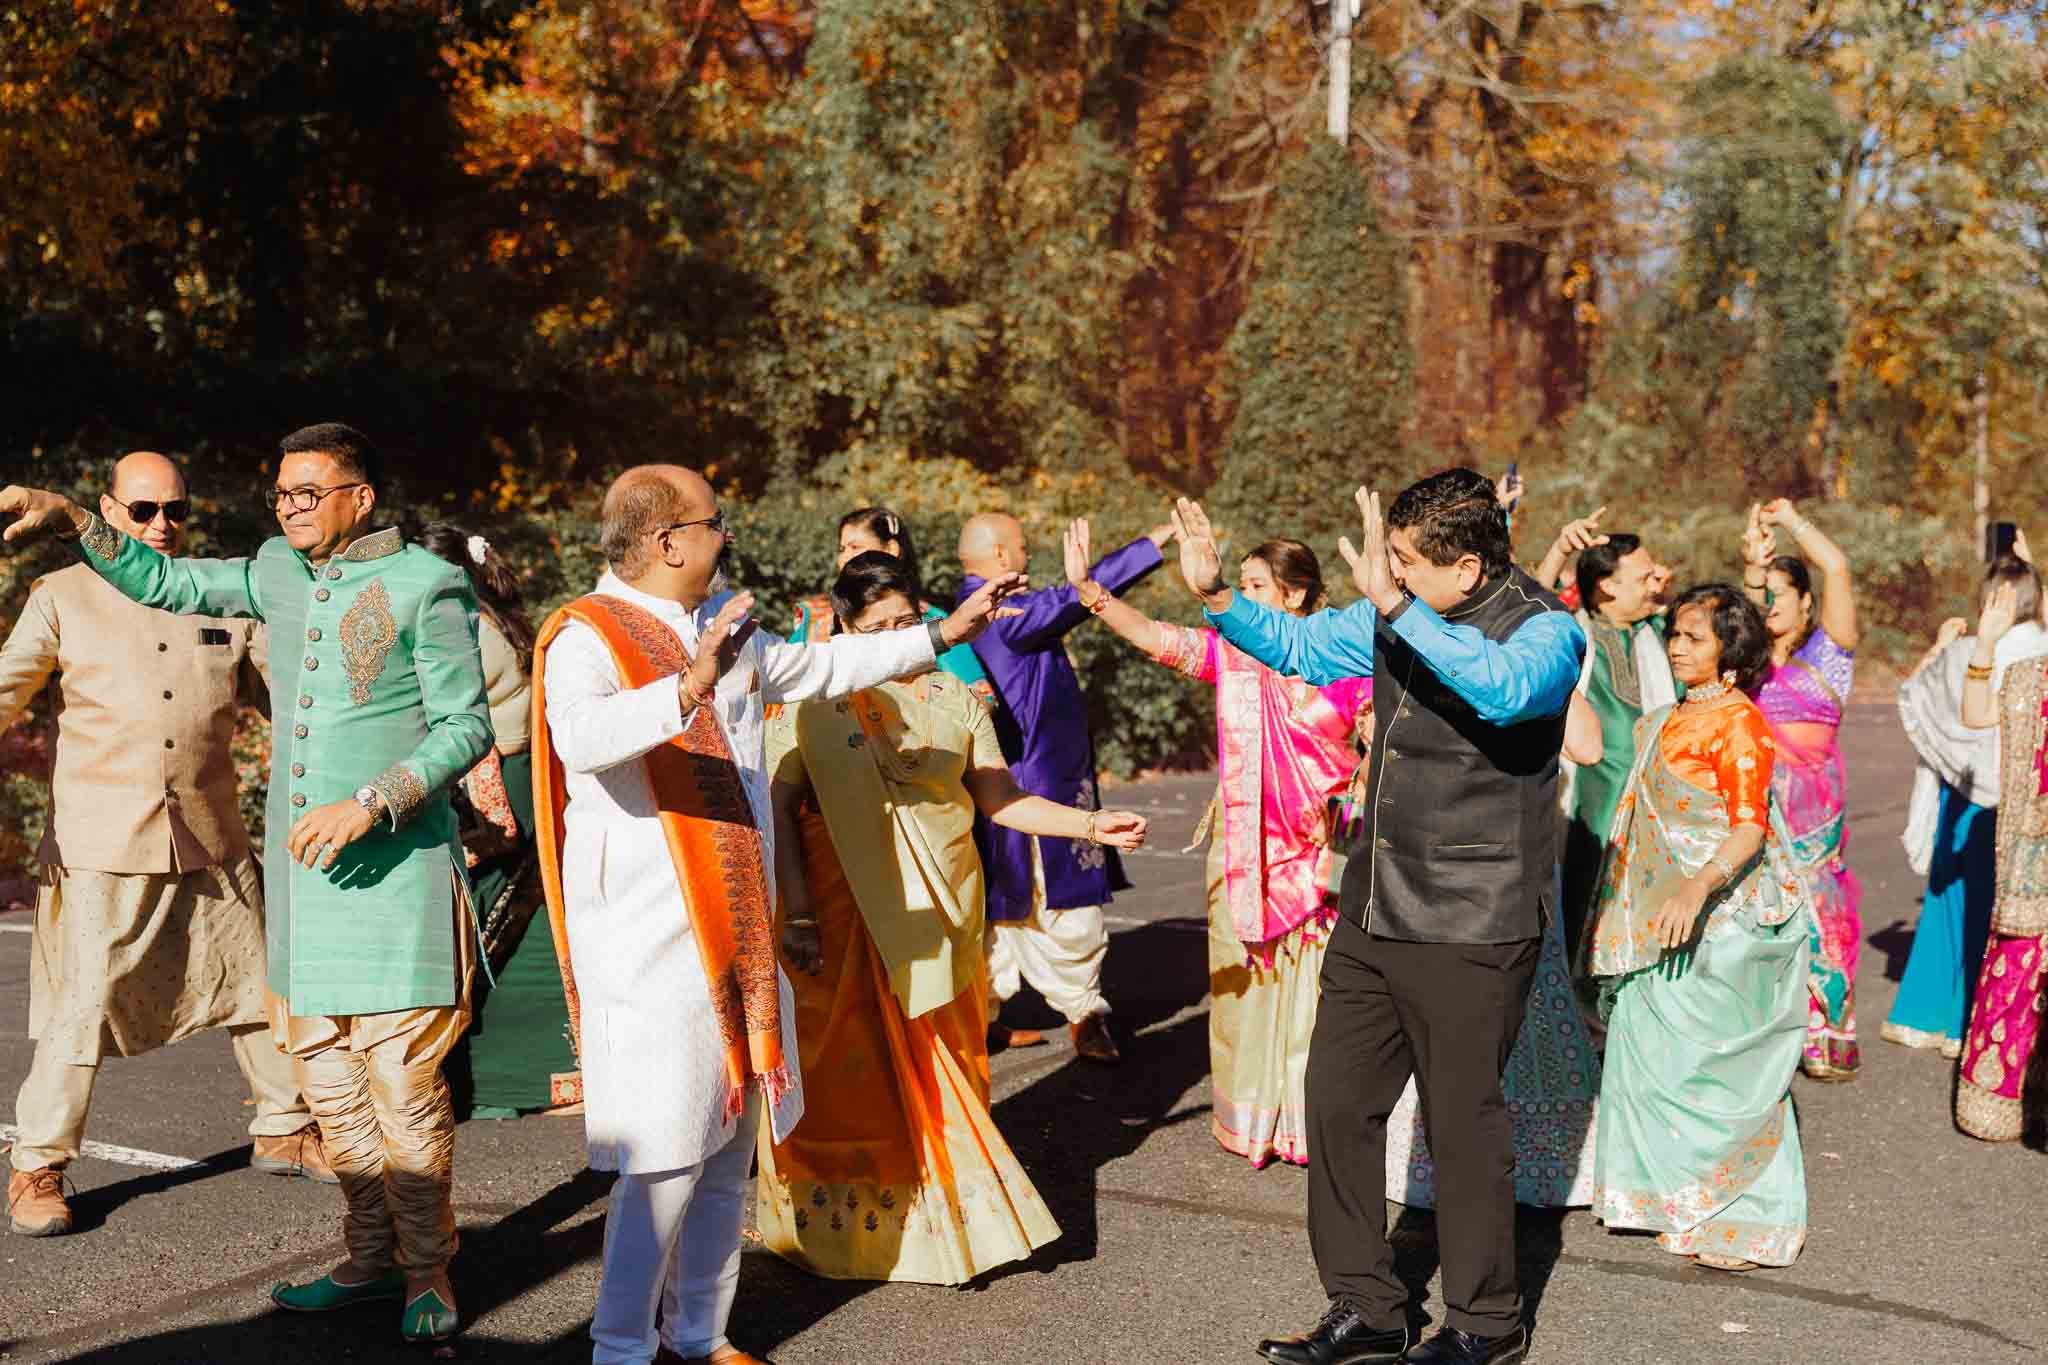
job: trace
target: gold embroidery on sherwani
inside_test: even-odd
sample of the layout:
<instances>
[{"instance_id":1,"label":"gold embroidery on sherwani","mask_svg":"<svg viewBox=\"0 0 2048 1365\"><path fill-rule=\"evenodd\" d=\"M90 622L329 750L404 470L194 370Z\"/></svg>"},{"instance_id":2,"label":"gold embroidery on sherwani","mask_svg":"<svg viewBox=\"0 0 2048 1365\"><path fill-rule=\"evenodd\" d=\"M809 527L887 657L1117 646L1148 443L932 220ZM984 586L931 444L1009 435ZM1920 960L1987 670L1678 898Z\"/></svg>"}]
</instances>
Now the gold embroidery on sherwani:
<instances>
[{"instance_id":1,"label":"gold embroidery on sherwani","mask_svg":"<svg viewBox=\"0 0 2048 1365\"><path fill-rule=\"evenodd\" d=\"M79 534L79 539L82 546L100 560L110 562L116 558L122 547L123 535L95 514L88 514L87 524Z\"/></svg>"},{"instance_id":2,"label":"gold embroidery on sherwani","mask_svg":"<svg viewBox=\"0 0 2048 1365\"><path fill-rule=\"evenodd\" d=\"M380 579L368 585L344 614L340 624L340 640L351 701L358 706L368 704L374 684L397 640L397 625L392 615L389 595Z\"/></svg>"},{"instance_id":3,"label":"gold embroidery on sherwani","mask_svg":"<svg viewBox=\"0 0 2048 1365\"><path fill-rule=\"evenodd\" d=\"M391 813L393 828L401 826L427 801L429 794L425 785L405 764L397 763L387 769L369 784L378 791Z\"/></svg>"}]
</instances>

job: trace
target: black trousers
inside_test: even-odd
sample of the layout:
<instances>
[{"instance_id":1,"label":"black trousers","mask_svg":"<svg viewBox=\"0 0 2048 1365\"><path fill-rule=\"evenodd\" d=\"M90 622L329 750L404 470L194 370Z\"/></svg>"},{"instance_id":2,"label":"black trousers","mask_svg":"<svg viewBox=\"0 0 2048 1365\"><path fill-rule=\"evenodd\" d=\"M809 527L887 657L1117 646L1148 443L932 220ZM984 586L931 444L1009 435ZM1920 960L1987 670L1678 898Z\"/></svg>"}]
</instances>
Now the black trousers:
<instances>
[{"instance_id":1,"label":"black trousers","mask_svg":"<svg viewBox=\"0 0 2048 1365\"><path fill-rule=\"evenodd\" d=\"M1376 1328L1404 1326L1408 1296L1386 1236L1385 1161L1387 1121L1413 1073L1438 1175L1437 1230L1447 1325L1487 1337L1513 1330L1523 1314L1516 1260L1513 1135L1500 1081L1520 1027L1540 944L1537 939L1486 945L1412 942L1372 937L1347 916L1334 929L1320 977L1321 998L1307 1065L1306 1096L1310 1154L1308 1228L1319 1273L1329 1298L1350 1303Z\"/></svg>"}]
</instances>

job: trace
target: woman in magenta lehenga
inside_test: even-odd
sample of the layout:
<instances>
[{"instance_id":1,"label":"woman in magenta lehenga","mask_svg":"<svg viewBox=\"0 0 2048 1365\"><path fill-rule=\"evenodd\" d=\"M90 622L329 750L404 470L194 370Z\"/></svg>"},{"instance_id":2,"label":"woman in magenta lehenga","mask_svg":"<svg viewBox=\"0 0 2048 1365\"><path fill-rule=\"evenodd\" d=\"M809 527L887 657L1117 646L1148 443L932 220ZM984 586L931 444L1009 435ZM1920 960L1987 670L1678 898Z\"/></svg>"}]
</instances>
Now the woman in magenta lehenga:
<instances>
[{"instance_id":1,"label":"woman in magenta lehenga","mask_svg":"<svg viewBox=\"0 0 2048 1365\"><path fill-rule=\"evenodd\" d=\"M1991 938L1980 974L1962 1054L1955 1106L1956 1123L1965 1133L1989 1141L2011 1141L2023 1136L2026 1079L2047 1004L2043 976L2048 973L2048 660L2030 659L2010 666L1994 700L1991 683L1998 640L2013 627L2018 593L2008 585L1996 591L1985 612L1966 675L1962 706L1965 725L2000 730L2000 795L1997 824L1996 887Z\"/></svg>"},{"instance_id":2,"label":"woman in magenta lehenga","mask_svg":"<svg viewBox=\"0 0 2048 1365\"><path fill-rule=\"evenodd\" d=\"M1792 855L1806 876L1817 913L1811 966L1809 1031L1801 1068L1814 1079L1846 1082L1860 1066L1854 1015L1854 980L1861 947L1860 884L1845 862L1845 777L1838 736L1852 684L1858 629L1849 562L1842 550L1783 498L1752 511L1744 543L1745 591L1764 613L1773 648L1773 663L1752 695L1770 724L1777 748L1772 795L1793 836ZM1800 557L1775 554L1781 529L1796 543ZM1808 559L1820 568L1824 592L1817 609Z\"/></svg>"},{"instance_id":3,"label":"woman in magenta lehenga","mask_svg":"<svg viewBox=\"0 0 2048 1365\"><path fill-rule=\"evenodd\" d=\"M1166 666L1216 688L1220 791L1203 829L1215 825L1208 866L1212 1132L1221 1146L1261 1167L1274 1159L1306 1165L1305 1068L1328 929L1338 909L1330 886L1330 804L1348 790L1370 732L1371 678L1352 678L1321 688L1285 677L1223 642L1216 632L1157 622L1089 581L1088 523L1077 520L1066 535L1066 572L1091 610L1115 633ZM1275 539L1257 546L1242 561L1239 589L1246 597L1274 608L1304 615L1324 605L1321 569L1313 552L1299 542Z\"/></svg>"}]
</instances>

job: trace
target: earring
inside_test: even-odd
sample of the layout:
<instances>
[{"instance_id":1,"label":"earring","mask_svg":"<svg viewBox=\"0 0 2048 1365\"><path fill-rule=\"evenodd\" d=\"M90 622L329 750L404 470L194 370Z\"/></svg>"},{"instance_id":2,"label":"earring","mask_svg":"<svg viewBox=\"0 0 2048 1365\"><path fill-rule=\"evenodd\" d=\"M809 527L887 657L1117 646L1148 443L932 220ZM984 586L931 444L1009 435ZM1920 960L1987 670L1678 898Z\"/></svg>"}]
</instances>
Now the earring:
<instances>
[{"instance_id":1,"label":"earring","mask_svg":"<svg viewBox=\"0 0 2048 1365\"><path fill-rule=\"evenodd\" d=\"M1721 676L1721 682L1726 686L1733 687L1737 679L1737 675L1735 671L1731 669L1723 672Z\"/></svg>"}]
</instances>

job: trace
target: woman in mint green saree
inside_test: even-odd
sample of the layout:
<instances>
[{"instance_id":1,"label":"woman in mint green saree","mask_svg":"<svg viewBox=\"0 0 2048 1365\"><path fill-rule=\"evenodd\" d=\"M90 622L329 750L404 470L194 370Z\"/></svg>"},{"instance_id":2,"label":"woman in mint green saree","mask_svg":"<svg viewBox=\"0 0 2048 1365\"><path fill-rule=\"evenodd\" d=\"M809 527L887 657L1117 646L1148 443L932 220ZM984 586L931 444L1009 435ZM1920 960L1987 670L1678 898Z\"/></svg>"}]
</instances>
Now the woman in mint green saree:
<instances>
[{"instance_id":1,"label":"woman in mint green saree","mask_svg":"<svg viewBox=\"0 0 2048 1365\"><path fill-rule=\"evenodd\" d=\"M1806 1239L1806 1202L1802 1155L1789 1091L1805 1041L1812 900L1790 854L1790 835L1769 801L1775 749L1768 722L1743 692L1768 662L1768 640L1759 614L1732 586L1706 585L1682 595L1674 608L1669 654L1687 700L1651 713L1638 725L1638 757L1617 813L1587 946L1609 1031L1596 1122L1594 1211L1609 1227L1656 1231L1664 1249L1725 1271L1792 1264Z\"/></svg>"}]
</instances>

